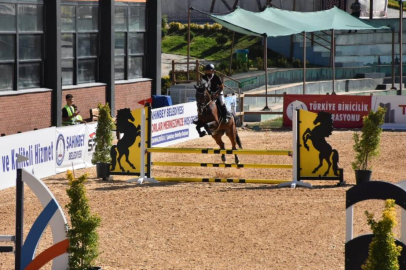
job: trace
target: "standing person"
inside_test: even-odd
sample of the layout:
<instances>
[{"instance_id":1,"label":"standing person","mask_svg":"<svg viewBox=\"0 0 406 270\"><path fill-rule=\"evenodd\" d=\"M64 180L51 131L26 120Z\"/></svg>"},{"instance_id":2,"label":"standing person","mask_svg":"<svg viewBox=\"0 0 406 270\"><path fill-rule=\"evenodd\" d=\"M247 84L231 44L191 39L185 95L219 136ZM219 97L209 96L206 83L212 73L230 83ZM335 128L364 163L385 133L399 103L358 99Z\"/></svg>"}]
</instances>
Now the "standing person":
<instances>
[{"instance_id":1,"label":"standing person","mask_svg":"<svg viewBox=\"0 0 406 270\"><path fill-rule=\"evenodd\" d=\"M201 79L203 83L207 82L208 84L208 88L210 91L213 96L214 94L214 99L217 99L218 102L220 102L221 114L222 120L223 118L224 123L228 123L229 121L227 118L227 109L224 100L224 95L223 91L224 87L223 83L220 77L215 74L214 73L214 65L212 64L208 64L205 68L205 75L203 75Z\"/></svg>"},{"instance_id":2,"label":"standing person","mask_svg":"<svg viewBox=\"0 0 406 270\"><path fill-rule=\"evenodd\" d=\"M352 11L351 15L358 18L360 17L361 9L361 3L360 5L359 0L355 0L355 1L350 7L350 8Z\"/></svg>"},{"instance_id":3,"label":"standing person","mask_svg":"<svg viewBox=\"0 0 406 270\"><path fill-rule=\"evenodd\" d=\"M65 126L74 125L75 123L75 118L78 114L78 112L75 112L75 110L73 106L72 107L73 101L73 97L71 94L67 94L66 97L66 104L62 109L62 125Z\"/></svg>"}]
</instances>

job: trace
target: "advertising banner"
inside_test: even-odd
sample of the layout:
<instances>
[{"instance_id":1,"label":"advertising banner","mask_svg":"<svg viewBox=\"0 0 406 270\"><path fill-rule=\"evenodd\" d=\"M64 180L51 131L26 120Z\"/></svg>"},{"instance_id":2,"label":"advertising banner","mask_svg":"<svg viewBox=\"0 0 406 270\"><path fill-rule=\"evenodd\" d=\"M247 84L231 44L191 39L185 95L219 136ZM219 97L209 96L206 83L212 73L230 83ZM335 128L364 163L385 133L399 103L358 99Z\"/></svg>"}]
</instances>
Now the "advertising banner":
<instances>
[{"instance_id":1,"label":"advertising banner","mask_svg":"<svg viewBox=\"0 0 406 270\"><path fill-rule=\"evenodd\" d=\"M385 122L382 126L383 129L406 129L406 96L372 96L372 110L377 111L378 107L382 107L386 109Z\"/></svg>"},{"instance_id":2,"label":"advertising banner","mask_svg":"<svg viewBox=\"0 0 406 270\"><path fill-rule=\"evenodd\" d=\"M86 125L79 124L81 125L76 125L64 127L60 127L56 128L55 137L56 159L56 172L60 173L72 168L77 169L85 167L85 156L87 152L86 137Z\"/></svg>"},{"instance_id":3,"label":"advertising banner","mask_svg":"<svg viewBox=\"0 0 406 270\"><path fill-rule=\"evenodd\" d=\"M141 147L142 115L142 110L145 110L145 118L149 119L149 107L130 111L130 109L122 109L118 111L117 118L117 122L116 126L121 135L117 145L113 145L111 149L111 164L110 173L113 175L121 174L132 175L140 175L141 153ZM148 148L148 139L149 129L148 124L145 124L145 148ZM147 154L143 157L147 160ZM145 170L147 173L147 166Z\"/></svg>"},{"instance_id":4,"label":"advertising banner","mask_svg":"<svg viewBox=\"0 0 406 270\"><path fill-rule=\"evenodd\" d=\"M199 138L199 135L196 129L196 125L193 124L193 120L197 117L197 109L196 102L191 102L162 108L154 109L152 111L151 134L152 138L151 145L152 147L156 146L163 147L197 138Z\"/></svg>"},{"instance_id":5,"label":"advertising banner","mask_svg":"<svg viewBox=\"0 0 406 270\"><path fill-rule=\"evenodd\" d=\"M362 127L363 120L362 117L368 114L371 109L371 96L349 96L327 95L285 95L284 100L284 107L283 124L285 127L292 126L292 122L293 108L301 109L316 113L322 111L332 113L332 116L335 128L358 128Z\"/></svg>"},{"instance_id":6,"label":"advertising banner","mask_svg":"<svg viewBox=\"0 0 406 270\"><path fill-rule=\"evenodd\" d=\"M33 173L35 176L40 178L55 175L55 163L56 159L55 148L55 128L49 128L27 132L10 136L1 137L0 140L0 190L10 187L15 186L16 182L16 168L24 168ZM27 157L30 160L17 164L16 162L17 154Z\"/></svg>"},{"instance_id":7,"label":"advertising banner","mask_svg":"<svg viewBox=\"0 0 406 270\"><path fill-rule=\"evenodd\" d=\"M85 166L88 167L94 166L91 162L93 154L95 150L95 140L96 132L97 122L93 123L88 123L84 126L86 126L86 135L85 144L87 149L85 152L84 160L85 162Z\"/></svg>"}]
</instances>

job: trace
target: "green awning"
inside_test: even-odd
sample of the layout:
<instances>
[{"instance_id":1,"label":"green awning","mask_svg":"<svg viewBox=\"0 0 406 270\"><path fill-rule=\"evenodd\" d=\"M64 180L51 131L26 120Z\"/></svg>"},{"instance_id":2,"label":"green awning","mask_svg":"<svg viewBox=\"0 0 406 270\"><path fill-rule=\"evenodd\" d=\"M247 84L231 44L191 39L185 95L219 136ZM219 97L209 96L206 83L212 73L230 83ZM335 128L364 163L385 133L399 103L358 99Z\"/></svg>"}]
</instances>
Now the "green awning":
<instances>
[{"instance_id":1,"label":"green awning","mask_svg":"<svg viewBox=\"0 0 406 270\"><path fill-rule=\"evenodd\" d=\"M325 11L309 12L296 12L278 9L270 7L261 12L252 12L238 7L235 11L225 15L214 15L194 9L199 12L207 15L216 22L233 31L244 34L256 36L266 36L270 37L287 36L304 32L313 32L331 30L389 30L390 28L386 26L376 26L372 23L361 20L336 7Z\"/></svg>"}]
</instances>

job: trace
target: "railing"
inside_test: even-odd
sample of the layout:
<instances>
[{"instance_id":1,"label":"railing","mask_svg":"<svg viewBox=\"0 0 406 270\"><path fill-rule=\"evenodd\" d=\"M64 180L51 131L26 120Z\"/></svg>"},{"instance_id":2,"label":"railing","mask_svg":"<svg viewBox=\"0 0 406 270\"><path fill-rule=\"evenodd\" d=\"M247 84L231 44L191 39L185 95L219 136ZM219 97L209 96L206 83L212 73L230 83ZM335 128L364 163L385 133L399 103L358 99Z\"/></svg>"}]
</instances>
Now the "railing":
<instances>
[{"instance_id":1,"label":"railing","mask_svg":"<svg viewBox=\"0 0 406 270\"><path fill-rule=\"evenodd\" d=\"M255 114L278 115L283 115L283 111L281 112L271 111L273 110L265 111L248 111L244 112L244 98L248 98L263 97L263 98L284 97L285 94L256 94L242 93L242 89L243 83L221 72L217 71L216 70L216 74L219 75L223 82L226 80L230 80L236 82L238 86L238 93L231 87L224 85L225 89L225 95L230 94L234 95L237 94L237 96L240 112L236 112L236 116L240 118L241 123L243 123L244 115L247 114ZM181 70L176 70L176 65L187 65L187 62L176 62L172 59L172 85L179 83L189 83L194 82L199 83L200 81L201 75L204 75L204 73L200 71L200 67L205 67L205 65L200 63L198 59L194 61L196 69L192 71L189 71L189 76L191 72L196 78L192 80L177 80L176 77L177 74L184 74L187 79L188 72Z\"/></svg>"}]
</instances>

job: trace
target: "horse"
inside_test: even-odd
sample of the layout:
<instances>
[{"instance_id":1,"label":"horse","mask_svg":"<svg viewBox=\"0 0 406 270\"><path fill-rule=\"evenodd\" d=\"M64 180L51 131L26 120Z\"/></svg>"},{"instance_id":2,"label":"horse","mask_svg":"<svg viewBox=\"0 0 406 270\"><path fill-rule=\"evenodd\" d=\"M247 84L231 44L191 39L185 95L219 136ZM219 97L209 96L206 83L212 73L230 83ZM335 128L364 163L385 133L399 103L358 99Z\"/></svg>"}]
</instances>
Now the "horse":
<instances>
[{"instance_id":1,"label":"horse","mask_svg":"<svg viewBox=\"0 0 406 270\"><path fill-rule=\"evenodd\" d=\"M122 172L125 172L125 170L122 166L120 160L124 154L126 158L126 161L133 170L135 167L129 160L129 149L135 142L137 137L141 136L141 125L135 126L132 122L135 120L132 114L130 109L126 108L125 109L121 109L117 111L117 121L116 125L117 131L124 134L122 138L118 141L117 145L112 146L110 151L110 155L112 159L111 171L114 171L116 166L116 159ZM118 159L117 156L117 151L118 153Z\"/></svg>"},{"instance_id":2,"label":"horse","mask_svg":"<svg viewBox=\"0 0 406 270\"><path fill-rule=\"evenodd\" d=\"M330 113L326 112L319 112L316 118L313 123L316 127L311 130L310 128L306 129L302 136L304 146L309 152L309 147L306 141L311 140L315 149L319 152L319 165L311 173L316 173L322 166L323 160L327 160L328 168L323 176L326 176L329 172L332 165L335 176L339 176L339 172L338 163L339 159L338 150L332 149L331 145L324 139L332 134L333 126L333 121Z\"/></svg>"},{"instance_id":3,"label":"horse","mask_svg":"<svg viewBox=\"0 0 406 270\"><path fill-rule=\"evenodd\" d=\"M224 119L221 119L219 113L220 111L215 101L209 91L207 84L202 83L198 86L194 86L196 90L196 99L198 111L198 116L194 123L198 132L200 137L207 135L205 134L211 135L222 150L226 148L222 140L222 136L225 134L229 138L232 145L232 149L235 150L237 149L236 145L238 144L239 148L242 148L241 141L239 137L237 132L236 125L235 116L231 117L228 123L224 123ZM226 158L225 154L221 154L221 160L226 163ZM235 153L235 163L238 164L239 160L238 156ZM203 126L206 131L200 131Z\"/></svg>"}]
</instances>

